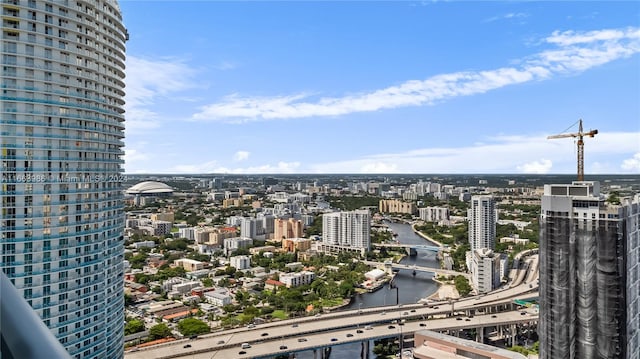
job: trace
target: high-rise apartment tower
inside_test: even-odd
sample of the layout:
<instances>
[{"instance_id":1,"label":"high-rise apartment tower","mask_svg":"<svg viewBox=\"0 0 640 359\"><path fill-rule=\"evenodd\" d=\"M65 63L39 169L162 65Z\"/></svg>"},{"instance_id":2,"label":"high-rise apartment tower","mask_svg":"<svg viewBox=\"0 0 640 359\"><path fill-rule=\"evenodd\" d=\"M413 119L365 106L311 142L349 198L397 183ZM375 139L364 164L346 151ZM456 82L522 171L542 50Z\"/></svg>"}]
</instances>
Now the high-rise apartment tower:
<instances>
[{"instance_id":1,"label":"high-rise apartment tower","mask_svg":"<svg viewBox=\"0 0 640 359\"><path fill-rule=\"evenodd\" d=\"M608 203L600 193L599 182L573 182L573 184L545 185L541 211L540 262L540 321L538 327L541 359L569 358L573 359L618 358L636 359L640 357L639 333L640 329L640 194L633 199L623 199L621 204Z\"/></svg>"},{"instance_id":2,"label":"high-rise apartment tower","mask_svg":"<svg viewBox=\"0 0 640 359\"><path fill-rule=\"evenodd\" d=\"M1 189L0 232L0 267L73 358L119 358L123 356L123 234L122 168L125 41L127 37L117 2L113 0L2 0L2 60L0 122Z\"/></svg>"},{"instance_id":3,"label":"high-rise apartment tower","mask_svg":"<svg viewBox=\"0 0 640 359\"><path fill-rule=\"evenodd\" d=\"M496 210L495 201L492 196L473 196L470 202L471 206L468 211L469 229L469 237L471 252L481 248L495 249L496 223Z\"/></svg>"},{"instance_id":4,"label":"high-rise apartment tower","mask_svg":"<svg viewBox=\"0 0 640 359\"><path fill-rule=\"evenodd\" d=\"M366 210L354 210L356 211L338 212L323 214L323 243L329 245L366 249L370 248L370 213Z\"/></svg>"}]
</instances>

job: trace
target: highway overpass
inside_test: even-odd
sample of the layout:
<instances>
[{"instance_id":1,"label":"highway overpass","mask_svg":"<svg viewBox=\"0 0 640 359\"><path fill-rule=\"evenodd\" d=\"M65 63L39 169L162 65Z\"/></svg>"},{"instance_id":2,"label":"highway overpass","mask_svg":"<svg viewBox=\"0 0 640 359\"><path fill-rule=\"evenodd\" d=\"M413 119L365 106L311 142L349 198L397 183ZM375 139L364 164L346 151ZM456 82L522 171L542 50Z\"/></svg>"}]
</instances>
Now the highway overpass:
<instances>
[{"instance_id":1,"label":"highway overpass","mask_svg":"<svg viewBox=\"0 0 640 359\"><path fill-rule=\"evenodd\" d=\"M517 287L500 290L481 296L472 297L454 301L435 301L425 305L413 305L377 307L358 310L350 310L324 314L319 317L308 317L274 322L258 325L254 328L239 328L206 335L194 340L181 340L124 354L126 359L167 358L237 358L241 343L252 343L252 349L258 349L257 340L263 340L266 347L259 351L249 353L248 357L263 355L262 350L272 350L270 344L279 349L280 345L285 345L292 350L306 350L294 348L310 348L291 343L291 337L297 344L297 338L304 335L310 345L318 345L328 338L338 338L338 342L325 343L325 346L337 345L341 343L364 340L364 337L346 337L346 333L355 331L357 327L363 328L368 325L387 327L392 320L406 320L405 329L410 332L411 328L434 329L430 323L441 320L452 314L461 315L475 312L474 317L464 323L454 318L436 325L451 325L455 320L455 328L472 328L484 323L488 325L498 323L492 319L505 320L504 324L509 324L512 317L503 317L499 310L516 308L512 299L537 297L537 286L522 285ZM487 315L478 315L479 311L487 312ZM524 316L520 316L519 323L525 320ZM370 334L380 333L380 328ZM310 337L318 341L310 342ZM420 327L420 323L424 323L425 327ZM192 347L184 348L188 343ZM474 321L487 320L482 323ZM532 320L538 317L530 316Z\"/></svg>"},{"instance_id":2,"label":"highway overpass","mask_svg":"<svg viewBox=\"0 0 640 359\"><path fill-rule=\"evenodd\" d=\"M263 358L309 350L315 350L333 346L356 342L361 342L403 335L410 335L419 330L452 331L465 329L494 327L530 323L537 323L538 318L537 314L523 311L512 311L494 314L476 315L471 318L467 317L453 317L420 321L407 321L402 325L398 324L402 319L402 315L392 323L393 318L388 316L387 322L368 326L353 327L327 331L318 331L313 322L299 325L295 328L291 326L277 330L264 328L258 331L263 333L239 333L216 336L214 345L205 340L180 341L179 345L174 345L155 352L143 351L127 354L126 359L159 358L189 358L196 359L229 358ZM242 343L250 343L251 348L241 348ZM191 347L185 348L186 343Z\"/></svg>"}]
</instances>

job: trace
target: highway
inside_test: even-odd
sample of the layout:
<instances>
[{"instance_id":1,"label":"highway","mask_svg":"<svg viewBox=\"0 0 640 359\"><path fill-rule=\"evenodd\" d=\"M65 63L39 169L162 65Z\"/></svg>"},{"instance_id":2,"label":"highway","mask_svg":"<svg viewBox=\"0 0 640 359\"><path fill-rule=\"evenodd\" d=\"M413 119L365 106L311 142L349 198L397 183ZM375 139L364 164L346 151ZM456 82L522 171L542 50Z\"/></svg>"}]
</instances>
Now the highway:
<instances>
[{"instance_id":1,"label":"highway","mask_svg":"<svg viewBox=\"0 0 640 359\"><path fill-rule=\"evenodd\" d=\"M269 331L269 335L265 337L238 333L217 336L214 346L203 340L183 341L178 345L167 347L159 352L142 351L135 353L127 354L126 358L187 358L198 359L229 358L248 358L265 357L355 342L398 336L402 330L403 335L410 334L420 330L455 330L502 325L528 323L537 321L537 314L523 311L512 311L488 315L477 315L472 318L462 317L443 318L424 321L408 321L401 325L397 323L382 323L368 327L364 326L346 328L330 331L324 331L318 332L313 322L301 325L296 328L291 327L283 328L277 332ZM242 343L250 343L251 348L241 349ZM183 348L188 343L191 347Z\"/></svg>"},{"instance_id":2,"label":"highway","mask_svg":"<svg viewBox=\"0 0 640 359\"><path fill-rule=\"evenodd\" d=\"M419 328L426 329L433 328L431 323L444 319L434 319L424 320L423 318L443 317L452 312L452 305L456 312L462 312L469 309L478 309L499 304L511 304L515 298L523 298L537 297L537 285L531 284L532 288L526 285L496 291L483 296L467 298L451 302L430 302L430 305L413 305L378 307L363 309L360 315L358 310L353 310L324 314L319 317L306 317L257 325L253 328L239 328L202 336L196 340L181 340L124 354L126 359L167 358L216 358L238 357L238 349L242 343L252 343L253 348L257 348L256 340L265 340L263 351L268 349L270 345L285 345L289 348L301 348L291 341L290 337L305 336L309 341L311 337L320 342L330 336L343 340L338 343L345 343L347 331L353 332L357 326L364 328L367 324L375 327L388 326L391 321L405 318L407 331L421 323L429 326ZM479 322L466 322L462 323L454 318L449 318L441 323L460 325L468 327L478 326ZM489 315L477 315L470 320L486 320L488 324L494 319L505 319L500 315L505 313L496 313L497 318L493 318ZM317 342L307 342L307 344L317 346ZM252 353L248 357L264 354ZM192 346L188 348L183 347L188 344ZM279 344L284 341L290 344ZM442 328L456 328L446 326Z\"/></svg>"}]
</instances>

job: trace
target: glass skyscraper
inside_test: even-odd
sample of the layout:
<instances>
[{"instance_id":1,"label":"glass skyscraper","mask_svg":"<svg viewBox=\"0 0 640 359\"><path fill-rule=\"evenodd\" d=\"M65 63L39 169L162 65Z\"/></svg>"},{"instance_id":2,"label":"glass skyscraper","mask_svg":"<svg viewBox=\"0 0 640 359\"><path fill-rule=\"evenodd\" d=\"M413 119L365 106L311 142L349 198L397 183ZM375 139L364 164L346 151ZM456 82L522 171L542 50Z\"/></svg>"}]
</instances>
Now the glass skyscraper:
<instances>
[{"instance_id":1,"label":"glass skyscraper","mask_svg":"<svg viewBox=\"0 0 640 359\"><path fill-rule=\"evenodd\" d=\"M545 185L542 201L540 248L540 321L538 327L541 359L570 358L580 359L617 358L636 359L640 357L640 347L638 343L640 327L640 195L622 200L620 204L607 202L600 193L599 182L584 182L560 185Z\"/></svg>"},{"instance_id":2,"label":"glass skyscraper","mask_svg":"<svg viewBox=\"0 0 640 359\"><path fill-rule=\"evenodd\" d=\"M122 168L124 117L123 113L125 44L127 36L116 0L2 0L2 92L0 112L1 199L0 224L0 266L23 296L74 358L118 358L123 356L123 233Z\"/></svg>"}]
</instances>

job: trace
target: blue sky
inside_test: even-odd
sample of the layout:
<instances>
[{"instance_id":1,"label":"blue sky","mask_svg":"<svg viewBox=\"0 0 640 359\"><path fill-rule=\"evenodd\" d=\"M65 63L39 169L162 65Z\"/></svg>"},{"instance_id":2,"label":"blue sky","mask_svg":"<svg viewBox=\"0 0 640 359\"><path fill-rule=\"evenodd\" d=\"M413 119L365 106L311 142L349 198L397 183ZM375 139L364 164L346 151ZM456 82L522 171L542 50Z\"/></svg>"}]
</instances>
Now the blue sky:
<instances>
[{"instance_id":1,"label":"blue sky","mask_svg":"<svg viewBox=\"0 0 640 359\"><path fill-rule=\"evenodd\" d=\"M127 44L125 171L129 173L575 173L576 145L572 139L546 140L547 135L578 131L572 125L582 118L586 129L599 129L598 136L584 140L586 173L640 173L640 2L468 2L258 1L155 1L119 0L130 39Z\"/></svg>"}]
</instances>

